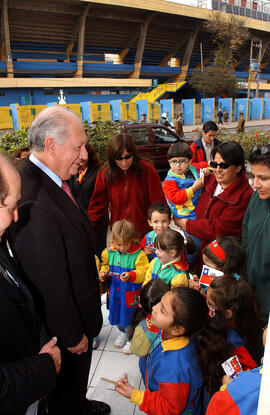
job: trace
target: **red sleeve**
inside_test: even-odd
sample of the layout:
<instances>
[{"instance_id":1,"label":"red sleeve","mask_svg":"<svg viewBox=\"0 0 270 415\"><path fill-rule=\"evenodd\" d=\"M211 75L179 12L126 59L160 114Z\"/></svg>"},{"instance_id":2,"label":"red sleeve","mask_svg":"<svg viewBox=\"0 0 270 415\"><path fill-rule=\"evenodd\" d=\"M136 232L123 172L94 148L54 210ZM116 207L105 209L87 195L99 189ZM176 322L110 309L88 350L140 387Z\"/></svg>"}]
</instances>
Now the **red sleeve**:
<instances>
[{"instance_id":1,"label":"red sleeve","mask_svg":"<svg viewBox=\"0 0 270 415\"><path fill-rule=\"evenodd\" d=\"M106 174L105 167L98 172L96 181L95 186L94 192L91 198L88 210L89 217L94 226L96 226L98 222L105 214L107 210L109 203L109 196L107 190L106 178Z\"/></svg>"},{"instance_id":2,"label":"red sleeve","mask_svg":"<svg viewBox=\"0 0 270 415\"><path fill-rule=\"evenodd\" d=\"M146 243L146 236L145 236L140 243L140 247L143 251L145 249Z\"/></svg>"},{"instance_id":3,"label":"red sleeve","mask_svg":"<svg viewBox=\"0 0 270 415\"><path fill-rule=\"evenodd\" d=\"M251 196L247 196L236 204L232 205L228 204L223 211L222 215L208 219L204 219L188 220L186 224L186 229L189 234L196 236L203 240L214 240L217 236L222 235L236 235L241 234L243 218Z\"/></svg>"},{"instance_id":4,"label":"red sleeve","mask_svg":"<svg viewBox=\"0 0 270 415\"><path fill-rule=\"evenodd\" d=\"M233 351L233 354L237 355L238 358L244 372L245 371L250 370L256 368L257 366L256 362L254 361L250 354L244 346L240 346L242 347L235 348Z\"/></svg>"},{"instance_id":5,"label":"red sleeve","mask_svg":"<svg viewBox=\"0 0 270 415\"><path fill-rule=\"evenodd\" d=\"M223 391L222 391L215 393L210 401L209 406L208 404L206 415L241 415L238 407L233 400L227 390Z\"/></svg>"},{"instance_id":6,"label":"red sleeve","mask_svg":"<svg viewBox=\"0 0 270 415\"><path fill-rule=\"evenodd\" d=\"M151 204L155 202L162 202L167 203L164 195L160 178L156 170L152 164L148 162L147 171L147 177L148 189L149 193L148 195L150 203Z\"/></svg>"},{"instance_id":7,"label":"red sleeve","mask_svg":"<svg viewBox=\"0 0 270 415\"><path fill-rule=\"evenodd\" d=\"M209 167L208 161L195 162L192 160L190 164L195 167L196 167L197 170L204 168Z\"/></svg>"},{"instance_id":8,"label":"red sleeve","mask_svg":"<svg viewBox=\"0 0 270 415\"><path fill-rule=\"evenodd\" d=\"M176 181L172 180L165 180L163 186L163 190L165 195L169 201L175 205L180 205L184 203L188 200L186 189L180 189L178 186Z\"/></svg>"},{"instance_id":9,"label":"red sleeve","mask_svg":"<svg viewBox=\"0 0 270 415\"><path fill-rule=\"evenodd\" d=\"M143 401L140 406L139 409L145 412L149 415L179 415L183 411L187 404L190 388L189 384L179 383L178 384L172 383L159 383L159 390L152 393L149 389L145 389Z\"/></svg>"}]
</instances>

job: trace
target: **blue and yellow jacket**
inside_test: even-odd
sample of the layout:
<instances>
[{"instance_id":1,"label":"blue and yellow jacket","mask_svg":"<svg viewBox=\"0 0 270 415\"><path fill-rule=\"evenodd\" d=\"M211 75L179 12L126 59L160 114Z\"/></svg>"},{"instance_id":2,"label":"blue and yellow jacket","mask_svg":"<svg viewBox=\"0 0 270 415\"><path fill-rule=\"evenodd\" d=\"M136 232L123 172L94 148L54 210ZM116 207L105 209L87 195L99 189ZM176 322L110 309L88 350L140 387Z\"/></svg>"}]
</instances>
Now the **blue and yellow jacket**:
<instances>
[{"instance_id":1,"label":"blue and yellow jacket","mask_svg":"<svg viewBox=\"0 0 270 415\"><path fill-rule=\"evenodd\" d=\"M149 351L148 356L142 357L139 362L141 373L143 377L145 385L145 391L141 391L135 388L130 401L140 406L140 410L150 415L185 415L197 415L201 413L202 405L202 390L203 382L200 369L198 363L194 343L188 337L180 337L167 340L163 340L160 333L152 344Z\"/></svg>"},{"instance_id":2,"label":"blue and yellow jacket","mask_svg":"<svg viewBox=\"0 0 270 415\"><path fill-rule=\"evenodd\" d=\"M199 201L200 196L202 189L196 190L194 194L192 186L199 177L198 171L195 167L190 165L186 173L182 175L178 175L170 170L169 171L164 181L163 188L164 193L167 199L173 214L175 217L180 218L196 219L196 208Z\"/></svg>"},{"instance_id":3,"label":"blue and yellow jacket","mask_svg":"<svg viewBox=\"0 0 270 415\"><path fill-rule=\"evenodd\" d=\"M152 231L148 232L142 240L140 244L141 249L144 250L145 247L148 246L153 247L156 237L156 233L153 229ZM151 262L156 256L155 251L149 255L147 255L148 257L149 262Z\"/></svg>"},{"instance_id":4,"label":"blue and yellow jacket","mask_svg":"<svg viewBox=\"0 0 270 415\"><path fill-rule=\"evenodd\" d=\"M262 373L262 366L249 371L240 372L238 376L233 381L227 385L226 389L215 393L210 402L207 409L206 415L256 415L257 413L258 401L259 397Z\"/></svg>"},{"instance_id":5,"label":"blue and yellow jacket","mask_svg":"<svg viewBox=\"0 0 270 415\"><path fill-rule=\"evenodd\" d=\"M110 272L108 295L109 313L109 320L111 325L120 325L125 327L129 325L135 309L139 302L139 296L141 288L141 284L144 280L149 264L148 258L138 245L132 245L126 253L120 253L112 243L111 245L102 252L101 261L102 262L100 272ZM131 272L131 279L127 282L121 281L120 276L124 272Z\"/></svg>"},{"instance_id":6,"label":"blue and yellow jacket","mask_svg":"<svg viewBox=\"0 0 270 415\"><path fill-rule=\"evenodd\" d=\"M185 257L183 252L180 260L172 263L163 265L158 258L154 258L149 265L145 278L143 285L146 285L151 279L160 278L166 283L171 285L171 288L181 285L188 286L188 264Z\"/></svg>"}]
</instances>

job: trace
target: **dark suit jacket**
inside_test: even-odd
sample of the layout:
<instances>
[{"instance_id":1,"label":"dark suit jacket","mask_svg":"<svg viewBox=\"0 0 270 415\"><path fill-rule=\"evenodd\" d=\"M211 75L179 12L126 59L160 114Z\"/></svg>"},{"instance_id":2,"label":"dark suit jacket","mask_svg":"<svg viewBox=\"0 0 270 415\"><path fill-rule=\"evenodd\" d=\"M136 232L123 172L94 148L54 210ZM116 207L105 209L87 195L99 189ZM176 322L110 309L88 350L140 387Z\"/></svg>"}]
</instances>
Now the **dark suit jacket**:
<instances>
[{"instance_id":1,"label":"dark suit jacket","mask_svg":"<svg viewBox=\"0 0 270 415\"><path fill-rule=\"evenodd\" d=\"M0 413L5 412L5 414L14 415L24 414L28 405L41 397L54 387L56 375L55 368L52 358L47 354L32 356L38 352L40 348L39 341L39 329L36 318L32 298L30 293L20 278L11 258L8 254L5 246L5 242L2 242L0 248L0 262L4 269L9 271L19 285L8 281L0 273Z\"/></svg>"},{"instance_id":2,"label":"dark suit jacket","mask_svg":"<svg viewBox=\"0 0 270 415\"><path fill-rule=\"evenodd\" d=\"M22 192L19 207L19 221L11 226L11 233L15 250L26 274L35 287L34 297L47 324L47 328L50 336L57 336L62 346L69 347L75 346L81 339L84 332L89 337L95 337L101 329L102 321L98 279L92 242L93 234L91 224L88 218L56 184L43 172L28 159L20 170L22 185Z\"/></svg>"}]
</instances>

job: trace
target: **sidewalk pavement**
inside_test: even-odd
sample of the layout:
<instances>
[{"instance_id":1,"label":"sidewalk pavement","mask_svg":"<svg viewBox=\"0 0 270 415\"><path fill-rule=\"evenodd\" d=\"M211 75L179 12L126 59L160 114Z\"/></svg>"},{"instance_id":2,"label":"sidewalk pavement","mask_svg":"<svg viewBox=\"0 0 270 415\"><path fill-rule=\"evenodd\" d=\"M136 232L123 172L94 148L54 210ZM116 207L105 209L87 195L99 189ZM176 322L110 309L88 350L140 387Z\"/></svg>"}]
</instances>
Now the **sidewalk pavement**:
<instances>
[{"instance_id":1,"label":"sidewalk pavement","mask_svg":"<svg viewBox=\"0 0 270 415\"><path fill-rule=\"evenodd\" d=\"M259 129L263 126L269 126L269 130L270 128L270 119L264 119L262 120L249 120L245 122L245 127L256 127ZM188 125L184 125L184 131L187 132L194 132L192 131L198 128L202 130L203 125L204 124L200 123L202 124ZM219 128L232 129L236 129L238 122L239 121L235 121L230 123L224 124L217 124Z\"/></svg>"},{"instance_id":2,"label":"sidewalk pavement","mask_svg":"<svg viewBox=\"0 0 270 415\"><path fill-rule=\"evenodd\" d=\"M93 351L91 367L89 375L87 398L90 399L94 391L95 395L93 399L104 401L111 406L111 415L136 415L143 414L135 404L131 404L128 399L117 393L114 389L114 385L110 383L101 382L97 389L96 387L101 377L105 377L115 381L123 377L126 372L131 385L144 390L144 385L142 381L138 365L138 357L134 355L124 355L121 350L114 347L113 344L117 336L118 330L115 326L110 326L108 319L108 311L106 308L106 294L103 294L102 299L103 326L99 338L100 343L97 349ZM107 389L104 391L104 386Z\"/></svg>"}]
</instances>

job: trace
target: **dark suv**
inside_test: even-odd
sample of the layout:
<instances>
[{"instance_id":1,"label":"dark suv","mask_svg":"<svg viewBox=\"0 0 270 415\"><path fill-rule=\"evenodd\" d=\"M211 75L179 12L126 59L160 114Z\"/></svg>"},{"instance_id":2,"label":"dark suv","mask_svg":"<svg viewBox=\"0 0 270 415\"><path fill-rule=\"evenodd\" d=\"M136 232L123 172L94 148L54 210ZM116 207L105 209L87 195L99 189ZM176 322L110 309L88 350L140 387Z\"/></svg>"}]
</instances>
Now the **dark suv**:
<instances>
[{"instance_id":1,"label":"dark suv","mask_svg":"<svg viewBox=\"0 0 270 415\"><path fill-rule=\"evenodd\" d=\"M189 145L195 140L191 139L179 138L176 133L171 130L167 127L161 124L149 123L142 123L138 124L128 124L123 126L123 131L127 132L133 139L141 156L151 160L154 164L156 168L159 172L167 171L169 167L167 159L167 153L170 146L174 143L181 141L187 142Z\"/></svg>"}]
</instances>

